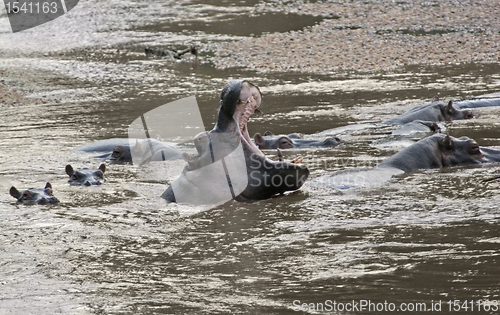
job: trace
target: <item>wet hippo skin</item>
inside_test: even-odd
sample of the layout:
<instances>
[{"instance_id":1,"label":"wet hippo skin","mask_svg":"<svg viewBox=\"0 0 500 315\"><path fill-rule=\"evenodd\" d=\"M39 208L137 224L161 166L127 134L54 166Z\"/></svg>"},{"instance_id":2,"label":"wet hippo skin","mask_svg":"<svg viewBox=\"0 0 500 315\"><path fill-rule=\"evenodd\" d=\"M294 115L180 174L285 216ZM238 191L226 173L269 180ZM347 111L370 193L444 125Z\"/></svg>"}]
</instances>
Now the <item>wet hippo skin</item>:
<instances>
[{"instance_id":1,"label":"wet hippo skin","mask_svg":"<svg viewBox=\"0 0 500 315\"><path fill-rule=\"evenodd\" d=\"M377 166L382 168L387 167L396 168L407 172L419 169L427 169L463 165L500 162L500 150L481 147L473 140L467 137L456 138L442 134L435 134L417 142L383 161Z\"/></svg>"},{"instance_id":2,"label":"wet hippo skin","mask_svg":"<svg viewBox=\"0 0 500 315\"><path fill-rule=\"evenodd\" d=\"M69 177L68 183L73 186L83 186L100 185L105 182L104 175L106 168L105 164L101 164L98 169L90 169L86 168L74 170L71 165L67 165L65 169L66 172Z\"/></svg>"},{"instance_id":3,"label":"wet hippo skin","mask_svg":"<svg viewBox=\"0 0 500 315\"><path fill-rule=\"evenodd\" d=\"M54 204L59 203L59 200L53 196L51 184L47 182L43 189L38 189L30 188L21 192L19 191L13 186L10 189L10 195L17 199L17 203L30 204L39 204L43 205L48 204Z\"/></svg>"},{"instance_id":4,"label":"wet hippo skin","mask_svg":"<svg viewBox=\"0 0 500 315\"><path fill-rule=\"evenodd\" d=\"M337 137L329 137L325 139L320 140L306 139L301 139L298 134L284 135L275 135L269 132L266 132L263 137L260 133L254 134L254 140L259 149L263 150L274 149L311 148L322 148L333 147L337 146L343 142Z\"/></svg>"},{"instance_id":5,"label":"wet hippo skin","mask_svg":"<svg viewBox=\"0 0 500 315\"><path fill-rule=\"evenodd\" d=\"M448 104L439 101L435 101L429 104L420 105L409 110L403 114L394 118L384 121L383 124L404 124L418 120L421 121L431 122L448 121L466 119L470 119L474 117L470 110L463 110L453 105L453 101L449 101Z\"/></svg>"},{"instance_id":6,"label":"wet hippo skin","mask_svg":"<svg viewBox=\"0 0 500 315\"><path fill-rule=\"evenodd\" d=\"M157 161L181 159L181 153L170 144L161 142L155 139L140 139L118 138L113 138L109 139L101 140L79 147L74 150L79 151L93 153L105 153L101 155L97 158L108 160L114 162L133 162L133 157L138 160L150 162L151 161Z\"/></svg>"},{"instance_id":7,"label":"wet hippo skin","mask_svg":"<svg viewBox=\"0 0 500 315\"><path fill-rule=\"evenodd\" d=\"M493 94L488 94L475 97L471 99L461 100L455 102L455 105L459 108L470 108L491 107L495 107L500 106L500 93L491 93Z\"/></svg>"},{"instance_id":8,"label":"wet hippo skin","mask_svg":"<svg viewBox=\"0 0 500 315\"><path fill-rule=\"evenodd\" d=\"M276 162L269 159L263 154L251 140L247 128L247 123L250 116L257 111L261 103L261 94L259 88L246 80L230 81L222 90L217 122L213 130L207 133L200 133L194 140L198 155L192 156L183 153L183 157L188 163L180 177L174 181L161 196L169 202L177 202L176 194L191 190L194 186L199 185L199 181L207 181L196 176L204 167L227 158L231 154L241 147L243 165L246 169L245 178L248 182L241 193L233 196L233 198L240 201L265 199L277 194L299 189L308 177L309 171L306 166L284 162ZM218 194L219 188L215 183L211 185L206 185L199 190L199 194ZM235 185L231 178L226 184Z\"/></svg>"}]
</instances>

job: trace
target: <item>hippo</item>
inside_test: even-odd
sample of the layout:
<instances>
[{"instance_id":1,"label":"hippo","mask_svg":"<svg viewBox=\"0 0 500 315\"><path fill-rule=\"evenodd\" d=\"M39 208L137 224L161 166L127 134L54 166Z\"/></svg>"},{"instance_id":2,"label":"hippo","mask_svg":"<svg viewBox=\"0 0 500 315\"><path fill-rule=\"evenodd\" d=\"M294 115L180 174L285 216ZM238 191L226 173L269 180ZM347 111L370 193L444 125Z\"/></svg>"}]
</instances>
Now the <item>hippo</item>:
<instances>
[{"instance_id":1,"label":"hippo","mask_svg":"<svg viewBox=\"0 0 500 315\"><path fill-rule=\"evenodd\" d=\"M375 167L366 169L349 170L343 171L333 174L322 175L308 182L311 187L334 188L342 190L357 188L362 188L377 187L391 180L394 176L420 169L427 169L465 165L472 165L486 163L493 163L500 162L500 150L482 147L479 147L475 141L467 137L454 138L444 134L438 133L423 139L415 143L392 156L386 159Z\"/></svg>"},{"instance_id":2,"label":"hippo","mask_svg":"<svg viewBox=\"0 0 500 315\"><path fill-rule=\"evenodd\" d=\"M475 97L471 99L467 99L458 101L455 102L455 105L459 108L463 109L464 108L470 108L491 107L495 107L500 106L500 93L493 93Z\"/></svg>"},{"instance_id":3,"label":"hippo","mask_svg":"<svg viewBox=\"0 0 500 315\"><path fill-rule=\"evenodd\" d=\"M394 118L381 122L384 124L405 124L417 120L430 122L447 121L467 119L473 118L473 115L471 111L466 109L463 110L453 105L453 101L449 101L447 105L439 100L434 99L433 103L420 105L409 110L403 114Z\"/></svg>"},{"instance_id":4,"label":"hippo","mask_svg":"<svg viewBox=\"0 0 500 315\"><path fill-rule=\"evenodd\" d=\"M98 141L85 145L75 149L76 151L80 151L92 153L105 153L102 155L98 156L98 158L115 162L137 162L141 163L155 161L174 160L181 159L181 152L174 148L175 144L162 142L156 139L140 139L118 138L112 138Z\"/></svg>"},{"instance_id":5,"label":"hippo","mask_svg":"<svg viewBox=\"0 0 500 315\"><path fill-rule=\"evenodd\" d=\"M407 172L419 169L427 169L463 165L500 162L500 150L481 147L473 140L467 137L456 138L446 135L438 133L423 139L410 146L381 162L378 166L380 168L395 168Z\"/></svg>"},{"instance_id":6,"label":"hippo","mask_svg":"<svg viewBox=\"0 0 500 315\"><path fill-rule=\"evenodd\" d=\"M104 173L106 169L105 164L101 164L97 170L89 169L86 168L82 169L74 170L71 165L67 165L65 169L70 178L67 182L72 186L82 186L101 185L104 181Z\"/></svg>"},{"instance_id":7,"label":"hippo","mask_svg":"<svg viewBox=\"0 0 500 315\"><path fill-rule=\"evenodd\" d=\"M274 135L270 132L266 132L263 137L259 132L254 135L254 140L259 149L263 150L274 149L309 148L320 148L333 147L337 146L343 142L337 137L329 137L325 139L321 140L313 140L301 139L298 134L284 135Z\"/></svg>"},{"instance_id":8,"label":"hippo","mask_svg":"<svg viewBox=\"0 0 500 315\"><path fill-rule=\"evenodd\" d=\"M192 156L183 153L183 157L188 163L181 174L167 189L160 197L169 202L184 202L194 204L220 204L230 200L245 201L266 199L275 195L299 189L303 184L309 175L309 170L304 165L279 161L272 161L263 154L251 140L248 132L247 125L248 120L253 113L259 111L262 97L259 88L247 80L236 80L228 83L222 90L219 110L216 125L210 132L200 133L193 139L199 155Z\"/></svg>"},{"instance_id":9,"label":"hippo","mask_svg":"<svg viewBox=\"0 0 500 315\"><path fill-rule=\"evenodd\" d=\"M30 188L21 192L19 192L13 185L10 189L10 195L16 198L18 203L29 204L38 204L42 205L51 204L55 204L59 203L59 200L53 196L51 184L48 181L43 189L38 189Z\"/></svg>"}]
</instances>

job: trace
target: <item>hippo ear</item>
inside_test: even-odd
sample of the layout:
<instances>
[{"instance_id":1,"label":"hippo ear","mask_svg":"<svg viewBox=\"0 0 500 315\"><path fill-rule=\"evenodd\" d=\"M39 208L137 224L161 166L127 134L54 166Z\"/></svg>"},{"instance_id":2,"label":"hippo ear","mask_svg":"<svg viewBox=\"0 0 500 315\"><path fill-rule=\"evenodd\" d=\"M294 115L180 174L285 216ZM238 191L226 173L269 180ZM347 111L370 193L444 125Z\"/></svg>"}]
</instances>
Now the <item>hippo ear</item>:
<instances>
[{"instance_id":1,"label":"hippo ear","mask_svg":"<svg viewBox=\"0 0 500 315\"><path fill-rule=\"evenodd\" d=\"M448 102L448 106L447 104L446 109L447 113L452 114L453 114L453 104L451 100Z\"/></svg>"},{"instance_id":2,"label":"hippo ear","mask_svg":"<svg viewBox=\"0 0 500 315\"><path fill-rule=\"evenodd\" d=\"M264 141L261 134L260 133L256 133L254 136L254 140L257 145L258 145L264 142Z\"/></svg>"},{"instance_id":3,"label":"hippo ear","mask_svg":"<svg viewBox=\"0 0 500 315\"><path fill-rule=\"evenodd\" d=\"M136 139L136 147L135 145L136 152L141 152L139 153L144 154L145 150L145 146L140 142Z\"/></svg>"},{"instance_id":4,"label":"hippo ear","mask_svg":"<svg viewBox=\"0 0 500 315\"><path fill-rule=\"evenodd\" d=\"M284 161L284 158L282 153L280 149L278 148L277 147L277 151L278 159L281 163L282 162Z\"/></svg>"},{"instance_id":5,"label":"hippo ear","mask_svg":"<svg viewBox=\"0 0 500 315\"><path fill-rule=\"evenodd\" d=\"M191 158L189 154L185 152L184 151L181 155L182 159L183 159L187 162L189 163L191 160Z\"/></svg>"},{"instance_id":6,"label":"hippo ear","mask_svg":"<svg viewBox=\"0 0 500 315\"><path fill-rule=\"evenodd\" d=\"M45 189L45 191L47 194L52 196L52 187L50 183L48 182L47 182L44 189Z\"/></svg>"},{"instance_id":7,"label":"hippo ear","mask_svg":"<svg viewBox=\"0 0 500 315\"><path fill-rule=\"evenodd\" d=\"M453 148L453 143L451 137L448 135L447 134L442 143L443 147L449 150Z\"/></svg>"},{"instance_id":8,"label":"hippo ear","mask_svg":"<svg viewBox=\"0 0 500 315\"><path fill-rule=\"evenodd\" d=\"M17 199L19 199L21 196L21 194L13 185L10 189L10 195Z\"/></svg>"},{"instance_id":9,"label":"hippo ear","mask_svg":"<svg viewBox=\"0 0 500 315\"><path fill-rule=\"evenodd\" d=\"M264 134L264 136L273 136L274 134L272 132L268 131L267 130Z\"/></svg>"},{"instance_id":10,"label":"hippo ear","mask_svg":"<svg viewBox=\"0 0 500 315\"><path fill-rule=\"evenodd\" d=\"M105 164L101 164L99 167L99 171L100 169L102 173L105 173L106 168Z\"/></svg>"},{"instance_id":11,"label":"hippo ear","mask_svg":"<svg viewBox=\"0 0 500 315\"><path fill-rule=\"evenodd\" d=\"M67 175L72 176L72 175L74 172L74 171L71 165L68 164L65 169L65 170L67 174Z\"/></svg>"}]
</instances>

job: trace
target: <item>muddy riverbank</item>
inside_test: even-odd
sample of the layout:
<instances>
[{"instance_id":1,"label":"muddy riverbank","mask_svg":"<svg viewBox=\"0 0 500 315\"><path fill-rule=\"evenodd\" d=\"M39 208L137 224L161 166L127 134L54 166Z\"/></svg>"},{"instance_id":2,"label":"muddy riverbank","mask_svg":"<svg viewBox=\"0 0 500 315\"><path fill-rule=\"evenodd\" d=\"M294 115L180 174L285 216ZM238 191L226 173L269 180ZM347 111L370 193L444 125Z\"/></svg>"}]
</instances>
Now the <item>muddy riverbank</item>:
<instances>
[{"instance_id":1,"label":"muddy riverbank","mask_svg":"<svg viewBox=\"0 0 500 315\"><path fill-rule=\"evenodd\" d=\"M218 44L214 61L218 68L243 67L260 72L284 72L288 71L314 73L327 73L346 70L368 72L399 69L408 65L439 65L469 63L495 63L500 61L500 9L496 1L489 1L361 1L308 2L298 1L274 1L262 3L255 7L255 13L265 13L270 15L277 12L291 14L321 16L326 19L318 24L299 31L276 33L271 32L259 37L254 37Z\"/></svg>"}]
</instances>

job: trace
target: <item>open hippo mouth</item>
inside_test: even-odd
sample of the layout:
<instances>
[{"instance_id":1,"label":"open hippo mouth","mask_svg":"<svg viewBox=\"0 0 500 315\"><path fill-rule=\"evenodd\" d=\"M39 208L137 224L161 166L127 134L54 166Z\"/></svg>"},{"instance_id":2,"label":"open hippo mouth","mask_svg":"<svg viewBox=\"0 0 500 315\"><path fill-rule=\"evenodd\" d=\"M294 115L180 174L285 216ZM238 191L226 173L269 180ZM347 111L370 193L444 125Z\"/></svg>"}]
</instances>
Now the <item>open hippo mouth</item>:
<instances>
[{"instance_id":1,"label":"open hippo mouth","mask_svg":"<svg viewBox=\"0 0 500 315\"><path fill-rule=\"evenodd\" d=\"M251 139L248 130L247 124L250 118L255 112L262 113L259 109L262 101L260 90L256 86L251 83L247 81L242 81L241 87L238 100L235 107L233 117L236 122L240 134L250 148L253 153L264 156L263 154L256 146Z\"/></svg>"},{"instance_id":2,"label":"open hippo mouth","mask_svg":"<svg viewBox=\"0 0 500 315\"><path fill-rule=\"evenodd\" d=\"M253 95L250 99L246 100L245 102L241 101L241 103L245 104L244 110L240 118L238 123L239 129L242 135L245 136L245 133L248 134L247 125L249 119L251 115L255 112L254 107L251 102L253 98L254 100L258 97Z\"/></svg>"}]
</instances>

